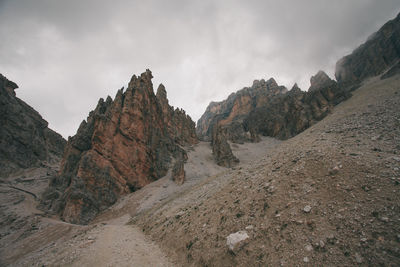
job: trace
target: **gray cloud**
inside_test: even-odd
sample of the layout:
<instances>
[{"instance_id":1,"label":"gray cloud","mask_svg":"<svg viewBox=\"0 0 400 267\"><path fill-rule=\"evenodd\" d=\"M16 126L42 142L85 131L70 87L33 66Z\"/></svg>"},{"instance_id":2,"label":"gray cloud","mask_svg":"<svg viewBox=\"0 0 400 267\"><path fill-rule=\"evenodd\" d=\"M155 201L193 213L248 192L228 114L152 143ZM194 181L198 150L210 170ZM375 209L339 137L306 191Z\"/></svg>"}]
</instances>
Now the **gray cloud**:
<instances>
[{"instance_id":1,"label":"gray cloud","mask_svg":"<svg viewBox=\"0 0 400 267\"><path fill-rule=\"evenodd\" d=\"M0 0L0 72L20 86L16 94L38 110L49 122L51 127L65 136L74 134L80 122L96 104L99 97L115 96L116 90L127 84L132 74L141 74L147 67L153 71L155 88L160 82L165 85L172 105L184 108L194 119L198 119L210 101L222 100L232 92L252 84L253 79L274 77L281 84L290 87L297 81L302 89L308 89L310 76L322 69L332 76L335 62L341 57L350 52L389 19L395 17L400 10L400 3L396 0L348 0L258 1L249 0L215 1L208 0L198 1L89 1L20 0L16 1Z\"/></svg>"}]
</instances>

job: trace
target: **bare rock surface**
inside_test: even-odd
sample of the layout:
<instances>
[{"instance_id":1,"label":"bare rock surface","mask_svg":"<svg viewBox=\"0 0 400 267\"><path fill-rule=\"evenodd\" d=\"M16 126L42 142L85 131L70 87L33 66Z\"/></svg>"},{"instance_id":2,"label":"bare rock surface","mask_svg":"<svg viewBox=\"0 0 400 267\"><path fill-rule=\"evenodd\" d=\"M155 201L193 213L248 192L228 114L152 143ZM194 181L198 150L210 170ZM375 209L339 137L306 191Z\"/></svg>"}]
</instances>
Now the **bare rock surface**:
<instances>
[{"instance_id":1,"label":"bare rock surface","mask_svg":"<svg viewBox=\"0 0 400 267\"><path fill-rule=\"evenodd\" d=\"M5 177L21 169L25 169L33 167L39 167L42 162L49 162L50 164L58 162L63 152L66 141L59 134L48 128L48 123L41 117L39 113L23 101L17 97L15 91L19 86L0 74L0 163L0 177Z\"/></svg>"},{"instance_id":2,"label":"bare rock surface","mask_svg":"<svg viewBox=\"0 0 400 267\"><path fill-rule=\"evenodd\" d=\"M211 102L202 116L198 121L196 130L199 138L210 142L214 131L213 127L217 125L224 126L228 139L237 143L242 143L250 140L250 136L246 134L241 122L251 111L258 107L262 106L269 101L270 98L276 95L284 94L288 90L283 86L279 86L273 78L266 81L263 79L254 81L252 87L246 87L230 95L227 99L220 102Z\"/></svg>"},{"instance_id":3,"label":"bare rock surface","mask_svg":"<svg viewBox=\"0 0 400 267\"><path fill-rule=\"evenodd\" d=\"M369 37L367 41L352 52L351 54L344 57L336 63L335 76L338 82L342 87L353 88L358 85L366 79L380 74L398 62L400 58L400 13L397 17L389 21L384 25L375 33Z\"/></svg>"},{"instance_id":4,"label":"bare rock surface","mask_svg":"<svg viewBox=\"0 0 400 267\"><path fill-rule=\"evenodd\" d=\"M82 122L76 135L69 139L61 164L60 175L53 181L42 202L42 208L60 214L62 219L70 223L86 224L100 212L115 203L120 196L135 191L152 182L166 175L171 163L171 158L186 152L180 146L193 144L197 142L194 123L184 111L178 109L174 110L169 106L164 86L160 85L156 96L153 90L152 73L148 70L138 77L134 74L125 92L122 88L117 93L113 101L109 96L106 100L100 99L95 110L90 113L86 121Z\"/></svg>"}]
</instances>

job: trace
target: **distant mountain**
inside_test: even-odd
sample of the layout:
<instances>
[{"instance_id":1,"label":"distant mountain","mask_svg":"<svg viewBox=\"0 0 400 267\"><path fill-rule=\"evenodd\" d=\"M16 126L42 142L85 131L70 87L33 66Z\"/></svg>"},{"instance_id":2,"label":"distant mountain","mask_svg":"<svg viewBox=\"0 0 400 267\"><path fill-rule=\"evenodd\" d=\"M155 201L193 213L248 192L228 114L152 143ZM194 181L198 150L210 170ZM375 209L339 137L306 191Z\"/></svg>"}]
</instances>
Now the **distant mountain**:
<instances>
[{"instance_id":1,"label":"distant mountain","mask_svg":"<svg viewBox=\"0 0 400 267\"><path fill-rule=\"evenodd\" d=\"M68 222L86 224L99 212L114 204L120 196L135 191L148 184L164 176L175 160L180 175L178 183L182 183L184 173L181 161L187 157L183 146L197 143L197 138L195 132L195 124L187 114L181 109L173 109L168 103L166 92L164 86L160 85L155 96L153 89L152 73L148 70L137 77L133 76L126 90L122 89L117 92L114 101L108 96L106 100L100 99L95 110L89 113L87 120L82 122L75 136L71 137L68 141L61 165L60 175L54 179L51 186L45 195L42 205L55 212L61 214L62 219Z\"/></svg>"},{"instance_id":2,"label":"distant mountain","mask_svg":"<svg viewBox=\"0 0 400 267\"><path fill-rule=\"evenodd\" d=\"M0 74L0 163L0 177L8 175L18 170L37 166L46 161L51 163L58 162L63 152L66 141L59 134L48 128L48 122L43 119L40 114L22 100L17 97L14 90L18 88L16 84Z\"/></svg>"},{"instance_id":3,"label":"distant mountain","mask_svg":"<svg viewBox=\"0 0 400 267\"><path fill-rule=\"evenodd\" d=\"M303 92L295 85L289 92L282 86L277 85L274 79L255 81L252 87L243 89L230 95L226 100L219 102L211 102L197 124L197 134L202 139L212 141L215 161L222 166L232 166L237 161L226 141L241 143L247 141L255 142L259 140L259 135L275 137L285 139L292 137L303 131L329 114L333 107L350 96L349 92L355 89L366 79L387 72L382 78L390 77L400 71L400 13L396 18L388 22L377 32L351 54L344 57L337 62L335 75L337 82L333 80L324 72L320 71L310 79L311 85L307 92ZM213 143L213 138L219 141Z\"/></svg>"}]
</instances>

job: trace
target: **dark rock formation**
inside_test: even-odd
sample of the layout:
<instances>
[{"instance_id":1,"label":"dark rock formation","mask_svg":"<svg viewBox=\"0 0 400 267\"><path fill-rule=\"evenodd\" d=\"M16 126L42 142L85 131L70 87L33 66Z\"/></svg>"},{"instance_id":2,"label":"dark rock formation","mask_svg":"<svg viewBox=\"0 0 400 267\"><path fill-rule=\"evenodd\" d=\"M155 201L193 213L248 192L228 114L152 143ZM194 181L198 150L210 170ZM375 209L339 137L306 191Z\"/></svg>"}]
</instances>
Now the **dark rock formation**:
<instances>
[{"instance_id":1,"label":"dark rock formation","mask_svg":"<svg viewBox=\"0 0 400 267\"><path fill-rule=\"evenodd\" d=\"M226 127L220 125L216 125L213 129L213 134L211 143L212 147L213 156L215 161L218 165L230 168L238 164L240 160L236 158L233 154L230 146L227 140L227 128L224 128Z\"/></svg>"},{"instance_id":2,"label":"dark rock formation","mask_svg":"<svg viewBox=\"0 0 400 267\"><path fill-rule=\"evenodd\" d=\"M0 162L0 176L6 176L15 171L24 168L39 166L41 162L47 161L51 163L59 161L64 149L66 142L60 135L48 128L48 123L42 118L38 112L17 97L14 90L18 88L16 84L0 74Z\"/></svg>"},{"instance_id":3,"label":"dark rock formation","mask_svg":"<svg viewBox=\"0 0 400 267\"><path fill-rule=\"evenodd\" d=\"M178 159L177 159L173 167L172 172L172 179L179 185L183 184L185 180L184 162L185 161L181 158L180 158Z\"/></svg>"},{"instance_id":4,"label":"dark rock formation","mask_svg":"<svg viewBox=\"0 0 400 267\"><path fill-rule=\"evenodd\" d=\"M275 80L271 78L267 81L263 80L255 80L250 88L243 88L243 89L231 94L226 100L219 102L211 102L202 116L198 121L197 126L197 134L199 138L208 141L210 141L212 137L214 125L224 126L225 136L233 142L242 143L251 139L250 134L245 131L242 126L243 120L247 117L249 113L257 108L265 105L273 96L280 95L288 91L284 86L278 86Z\"/></svg>"},{"instance_id":5,"label":"dark rock formation","mask_svg":"<svg viewBox=\"0 0 400 267\"><path fill-rule=\"evenodd\" d=\"M325 72L321 71L319 71L316 75L311 77L310 80L310 87L308 90L309 92L318 90L325 87L335 86L335 81L329 78L329 77Z\"/></svg>"},{"instance_id":6,"label":"dark rock formation","mask_svg":"<svg viewBox=\"0 0 400 267\"><path fill-rule=\"evenodd\" d=\"M275 97L266 105L258 108L251 112L248 117L244 120L244 128L261 135L275 137L282 139L286 139L294 136L303 131L318 121L322 119L331 111L332 107L346 99L349 95L324 73L320 71L313 79L309 92L303 92L296 85L286 94ZM326 77L321 80L320 77Z\"/></svg>"},{"instance_id":7,"label":"dark rock formation","mask_svg":"<svg viewBox=\"0 0 400 267\"><path fill-rule=\"evenodd\" d=\"M363 44L355 50L351 54L344 57L337 62L335 75L340 86L352 89L366 78L378 75L382 73L388 68L397 63L400 57L400 13L396 18L386 23Z\"/></svg>"},{"instance_id":8,"label":"dark rock formation","mask_svg":"<svg viewBox=\"0 0 400 267\"><path fill-rule=\"evenodd\" d=\"M126 91L122 89L118 91L114 100L108 97L105 101L101 98L95 110L90 113L86 121L82 122L76 135L68 140L62 163L59 177L53 180L51 187L45 195L44 206L53 211L61 214L62 219L69 222L83 224L88 223L99 212L113 204L122 195L136 190L165 175L170 166L172 156L177 157L187 153L180 146L196 143L197 139L195 133L194 122L181 110L169 107L165 89L161 84L155 96L153 89L152 73L148 70L139 77L133 76Z\"/></svg>"}]
</instances>

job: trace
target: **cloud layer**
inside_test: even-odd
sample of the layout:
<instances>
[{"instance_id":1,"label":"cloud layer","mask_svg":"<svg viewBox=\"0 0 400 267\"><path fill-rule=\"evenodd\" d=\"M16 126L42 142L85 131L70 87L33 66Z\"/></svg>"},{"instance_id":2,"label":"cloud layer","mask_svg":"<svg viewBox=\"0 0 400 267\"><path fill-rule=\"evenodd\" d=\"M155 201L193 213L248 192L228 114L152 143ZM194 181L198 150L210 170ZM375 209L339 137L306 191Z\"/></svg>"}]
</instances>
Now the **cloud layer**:
<instances>
[{"instance_id":1,"label":"cloud layer","mask_svg":"<svg viewBox=\"0 0 400 267\"><path fill-rule=\"evenodd\" d=\"M195 1L176 0L162 1L108 1L0 0L0 72L20 86L16 94L40 112L54 130L60 132L63 136L74 135L79 124L95 106L100 97L115 96L116 90L127 84L133 74L141 74L147 67L153 71L155 88L162 82L166 87L171 105L184 108L195 121L201 116L209 102L224 99L232 92L252 84L253 79L274 77L278 82L290 88L296 81L304 91L309 87L309 78L322 68L333 77L335 61L351 51L388 20L394 18L400 10L400 3L396 0L345 0L261 1L249 0L213 1L209 0Z\"/></svg>"}]
</instances>

